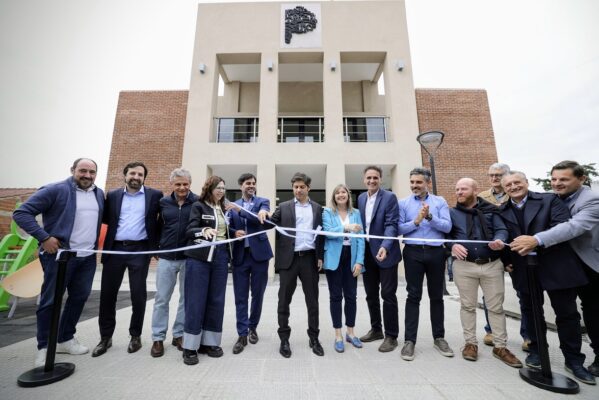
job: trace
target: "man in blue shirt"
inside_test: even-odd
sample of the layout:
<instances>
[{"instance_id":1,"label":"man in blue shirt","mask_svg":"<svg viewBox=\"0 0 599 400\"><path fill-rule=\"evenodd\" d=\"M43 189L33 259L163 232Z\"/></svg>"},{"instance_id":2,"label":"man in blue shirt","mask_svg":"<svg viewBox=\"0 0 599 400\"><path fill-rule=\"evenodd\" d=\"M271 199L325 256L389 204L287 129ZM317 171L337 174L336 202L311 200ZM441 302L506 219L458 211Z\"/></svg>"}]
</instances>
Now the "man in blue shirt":
<instances>
[{"instance_id":1,"label":"man in blue shirt","mask_svg":"<svg viewBox=\"0 0 599 400\"><path fill-rule=\"evenodd\" d=\"M260 320L264 295L268 279L268 264L273 255L267 236L263 233L259 235L234 242L233 247L233 283L235 299L238 339L233 348L233 353L238 354L243 351L249 340L250 344L256 344L259 340L257 329ZM268 199L256 196L256 177L250 173L243 173L238 180L243 197L235 202L238 207L238 211L230 211L230 229L234 230L237 238L266 229L264 223L270 210L270 203ZM251 309L248 311L248 299L251 288ZM258 217L248 214L246 210L258 215Z\"/></svg>"},{"instance_id":2,"label":"man in blue shirt","mask_svg":"<svg viewBox=\"0 0 599 400\"><path fill-rule=\"evenodd\" d=\"M105 250L136 252L158 249L160 225L159 216L159 202L163 195L160 191L144 186L148 168L141 162L131 162L125 166L123 172L125 183L125 188L116 189L108 193L105 205L103 222L109 224L104 245ZM132 353L137 351L142 347L141 336L147 298L146 281L150 260L150 255L118 255L102 254L103 267L101 285L99 321L101 340L92 353L93 358L102 355L112 346L112 338L116 325L116 303L119 290L126 270L128 274L132 308L132 314L129 329L131 337L127 352Z\"/></svg>"},{"instance_id":3,"label":"man in blue shirt","mask_svg":"<svg viewBox=\"0 0 599 400\"><path fill-rule=\"evenodd\" d=\"M399 221L398 234L404 236L404 242L405 246L403 252L405 275L407 286L407 296L405 308L405 342L401 352L402 359L409 361L413 360L419 320L419 308L422 295L423 280L426 274L427 288L430 301L430 315L434 347L443 355L447 357L453 357L454 353L444 338L444 312L443 291L445 260L445 251L442 241L436 242L417 240L410 240L410 238L431 239L444 239L445 235L451 231L451 222L448 205L444 198L429 193L429 186L431 179L431 174L429 170L422 168L415 168L410 173L410 188L413 194L398 201L399 209Z\"/></svg>"}]
</instances>

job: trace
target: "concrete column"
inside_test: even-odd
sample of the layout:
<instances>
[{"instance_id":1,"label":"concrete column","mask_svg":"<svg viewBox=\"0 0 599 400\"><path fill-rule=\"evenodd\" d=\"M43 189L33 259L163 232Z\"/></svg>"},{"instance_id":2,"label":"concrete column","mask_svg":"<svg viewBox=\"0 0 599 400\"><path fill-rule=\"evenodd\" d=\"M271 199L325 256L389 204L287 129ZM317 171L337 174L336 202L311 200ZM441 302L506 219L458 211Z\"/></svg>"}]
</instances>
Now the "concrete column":
<instances>
[{"instance_id":1,"label":"concrete column","mask_svg":"<svg viewBox=\"0 0 599 400\"><path fill-rule=\"evenodd\" d=\"M336 162L327 164L326 171L326 206L329 206L330 200L334 189L338 184L345 183L345 167L342 163Z\"/></svg>"},{"instance_id":2,"label":"concrete column","mask_svg":"<svg viewBox=\"0 0 599 400\"><path fill-rule=\"evenodd\" d=\"M344 142L343 133L343 117L342 94L340 55L338 51L325 51L323 62L323 103L325 127L325 141L329 144L340 144ZM330 65L333 61L337 66L333 72Z\"/></svg>"},{"instance_id":3,"label":"concrete column","mask_svg":"<svg viewBox=\"0 0 599 400\"><path fill-rule=\"evenodd\" d=\"M278 106L279 92L278 69L279 71L278 54L274 51L266 52L261 54L260 79L259 121L259 135L258 139L259 143L277 143L277 138ZM269 71L267 67L270 60L273 62L273 70Z\"/></svg>"},{"instance_id":4,"label":"concrete column","mask_svg":"<svg viewBox=\"0 0 599 400\"><path fill-rule=\"evenodd\" d=\"M275 165L270 162L264 162L257 165L257 191L259 196L270 199L271 213L276 209L276 174ZM274 252L275 238L275 231L273 229L268 231L268 237ZM274 277L274 257L269 264L269 277Z\"/></svg>"}]
</instances>

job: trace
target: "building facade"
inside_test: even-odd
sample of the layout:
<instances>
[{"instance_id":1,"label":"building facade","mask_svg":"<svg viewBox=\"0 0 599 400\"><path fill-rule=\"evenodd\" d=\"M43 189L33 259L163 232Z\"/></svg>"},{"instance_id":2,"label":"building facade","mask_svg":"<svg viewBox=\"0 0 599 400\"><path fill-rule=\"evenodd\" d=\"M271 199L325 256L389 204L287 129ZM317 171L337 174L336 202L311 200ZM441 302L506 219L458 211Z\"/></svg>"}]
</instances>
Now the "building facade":
<instances>
[{"instance_id":1,"label":"building facade","mask_svg":"<svg viewBox=\"0 0 599 400\"><path fill-rule=\"evenodd\" d=\"M243 172L252 172L257 176L260 195L278 202L292 197L290 177L296 172L304 172L312 177L311 197L322 204L327 203L333 188L339 183L346 183L355 195L363 190L362 173L365 166L373 164L382 166L384 187L392 190L400 197L409 194L408 173L414 167L423 165L423 155L416 138L419 133L428 130L441 130L446 133L444 145L439 149L436 165L439 192L453 202L453 183L462 176L471 176L486 183L486 170L497 158L487 98L484 90L414 90L404 1L341 1L337 2L199 4L189 91L122 92L119 99L108 173L107 190L122 185L122 166L136 158L149 166L148 185L167 190L169 171L181 165L192 172L194 190L199 191L206 176L219 175L225 179L228 189L237 189L237 177ZM239 195L233 190L227 195L233 198Z\"/></svg>"}]
</instances>

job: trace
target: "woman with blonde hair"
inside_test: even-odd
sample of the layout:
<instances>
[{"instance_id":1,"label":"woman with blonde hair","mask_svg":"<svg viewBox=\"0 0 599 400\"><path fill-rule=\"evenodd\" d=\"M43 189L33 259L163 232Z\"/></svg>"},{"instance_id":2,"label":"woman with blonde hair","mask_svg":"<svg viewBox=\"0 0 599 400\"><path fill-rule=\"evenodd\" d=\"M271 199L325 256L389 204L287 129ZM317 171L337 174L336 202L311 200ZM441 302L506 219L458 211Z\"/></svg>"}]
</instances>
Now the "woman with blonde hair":
<instances>
[{"instance_id":1,"label":"woman with blonde hair","mask_svg":"<svg viewBox=\"0 0 599 400\"><path fill-rule=\"evenodd\" d=\"M330 309L333 325L335 329L335 340L334 347L337 352L344 352L344 345L342 331L342 300L345 299L344 313L347 330L345 340L357 348L362 348L362 343L354 334L354 329L356 314L357 278L364 270L364 254L365 244L363 238L335 236L326 236L325 243L324 267L330 294ZM336 186L333 192L329 208L325 208L323 212L323 230L331 232L363 233L362 223L359 210L353 208L350 191L344 183Z\"/></svg>"}]
</instances>

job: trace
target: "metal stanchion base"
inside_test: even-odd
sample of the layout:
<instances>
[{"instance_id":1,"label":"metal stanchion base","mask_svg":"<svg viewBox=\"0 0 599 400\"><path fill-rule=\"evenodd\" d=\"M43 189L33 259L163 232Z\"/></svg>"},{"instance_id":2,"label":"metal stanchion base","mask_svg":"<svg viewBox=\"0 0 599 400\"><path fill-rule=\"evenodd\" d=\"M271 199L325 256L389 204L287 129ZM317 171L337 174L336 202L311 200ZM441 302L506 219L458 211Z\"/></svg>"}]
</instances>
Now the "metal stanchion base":
<instances>
[{"instance_id":1,"label":"metal stanchion base","mask_svg":"<svg viewBox=\"0 0 599 400\"><path fill-rule=\"evenodd\" d=\"M579 392L579 386L577 382L563 375L554 372L550 378L544 376L541 370L530 368L523 368L519 370L519 374L522 379L531 384L542 389L557 393L568 394L575 394Z\"/></svg>"},{"instance_id":2,"label":"metal stanchion base","mask_svg":"<svg viewBox=\"0 0 599 400\"><path fill-rule=\"evenodd\" d=\"M50 384L64 379L73 374L76 365L72 363L62 363L55 363L53 370L46 372L44 371L45 367L43 366L32 369L20 375L18 379L18 385L22 387L35 387Z\"/></svg>"}]
</instances>

